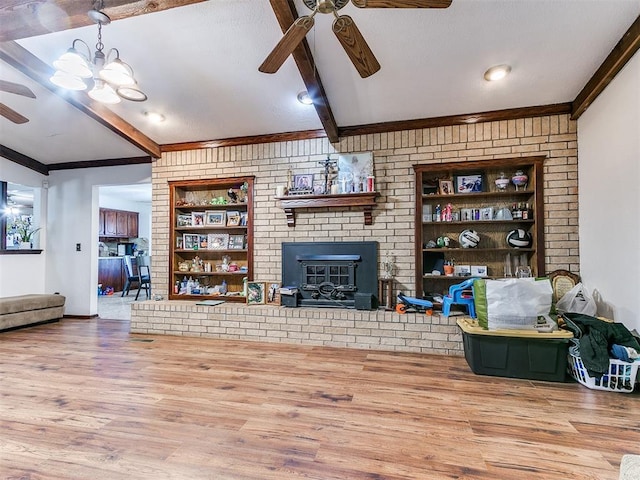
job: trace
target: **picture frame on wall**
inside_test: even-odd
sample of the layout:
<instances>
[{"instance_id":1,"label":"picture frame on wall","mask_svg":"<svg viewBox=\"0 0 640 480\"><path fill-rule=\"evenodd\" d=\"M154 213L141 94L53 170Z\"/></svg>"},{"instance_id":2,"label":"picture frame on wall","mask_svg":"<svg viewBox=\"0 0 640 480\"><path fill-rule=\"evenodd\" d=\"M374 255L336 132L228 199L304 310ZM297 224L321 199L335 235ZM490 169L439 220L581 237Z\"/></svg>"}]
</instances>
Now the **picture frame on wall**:
<instances>
[{"instance_id":1,"label":"picture frame on wall","mask_svg":"<svg viewBox=\"0 0 640 480\"><path fill-rule=\"evenodd\" d=\"M264 282L247 282L247 294L246 301L247 305L265 304L265 292L266 288Z\"/></svg>"},{"instance_id":2,"label":"picture frame on wall","mask_svg":"<svg viewBox=\"0 0 640 480\"><path fill-rule=\"evenodd\" d=\"M455 193L477 193L482 192L484 187L483 182L483 178L482 174L472 174L468 175L459 175L455 177Z\"/></svg>"},{"instance_id":3,"label":"picture frame on wall","mask_svg":"<svg viewBox=\"0 0 640 480\"><path fill-rule=\"evenodd\" d=\"M451 180L439 180L439 191L440 195L450 195L454 194L453 183Z\"/></svg>"}]
</instances>

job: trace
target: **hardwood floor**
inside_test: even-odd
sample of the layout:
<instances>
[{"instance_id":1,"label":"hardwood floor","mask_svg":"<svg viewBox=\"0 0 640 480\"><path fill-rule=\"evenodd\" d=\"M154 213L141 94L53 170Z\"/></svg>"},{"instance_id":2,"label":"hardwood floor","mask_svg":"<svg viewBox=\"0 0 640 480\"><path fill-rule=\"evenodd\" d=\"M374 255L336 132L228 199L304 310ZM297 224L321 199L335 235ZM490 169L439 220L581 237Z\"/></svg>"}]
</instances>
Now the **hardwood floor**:
<instances>
[{"instance_id":1,"label":"hardwood floor","mask_svg":"<svg viewBox=\"0 0 640 480\"><path fill-rule=\"evenodd\" d=\"M418 479L588 479L617 480L621 455L640 452L640 395L593 391L575 383L553 383L473 375L463 358L161 336L129 335L127 321L66 319L57 323L0 334L0 478L30 480L51 479L217 479L413 480Z\"/></svg>"}]
</instances>

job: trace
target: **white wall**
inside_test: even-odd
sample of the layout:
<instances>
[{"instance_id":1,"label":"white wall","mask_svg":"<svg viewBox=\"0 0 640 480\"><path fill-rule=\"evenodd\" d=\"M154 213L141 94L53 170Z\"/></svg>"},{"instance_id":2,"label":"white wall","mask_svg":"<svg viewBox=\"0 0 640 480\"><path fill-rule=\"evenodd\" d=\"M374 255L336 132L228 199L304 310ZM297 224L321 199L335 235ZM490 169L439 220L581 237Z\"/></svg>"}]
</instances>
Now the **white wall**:
<instances>
[{"instance_id":1,"label":"white wall","mask_svg":"<svg viewBox=\"0 0 640 480\"><path fill-rule=\"evenodd\" d=\"M599 302L599 314L623 323L630 329L640 329L640 308L637 301L640 290L640 250L638 243L640 236L640 51L632 59L578 120L579 174L579 217L581 273L584 283L590 291L596 289Z\"/></svg>"},{"instance_id":2,"label":"white wall","mask_svg":"<svg viewBox=\"0 0 640 480\"><path fill-rule=\"evenodd\" d=\"M0 297L19 295L30 293L53 293L54 291L47 288L45 284L45 267L47 253L46 249L40 254L27 253L0 255ZM37 235L36 247L44 248L48 234L47 221L47 195L42 183L49 178L32 170L21 166L0 156L0 181L10 182L34 188L37 193L34 199L34 211L39 219L39 226L45 226Z\"/></svg>"},{"instance_id":3,"label":"white wall","mask_svg":"<svg viewBox=\"0 0 640 480\"><path fill-rule=\"evenodd\" d=\"M97 314L97 286L99 185L129 185L139 183L151 183L151 164L52 171L49 178L49 235L47 241L46 287L64 294L67 298L65 314L85 316ZM81 243L81 251L76 251L77 243Z\"/></svg>"},{"instance_id":4,"label":"white wall","mask_svg":"<svg viewBox=\"0 0 640 480\"><path fill-rule=\"evenodd\" d=\"M42 189L41 201L41 224L46 227L39 234L41 254L0 255L0 296L10 296L31 293L48 293L59 292L67 297L65 315L97 315L97 299L98 191L98 185L127 185L151 182L151 164L53 171L48 177L0 157L0 180ZM50 188L42 190L43 179L48 182ZM81 243L81 251L76 253L76 243Z\"/></svg>"}]
</instances>

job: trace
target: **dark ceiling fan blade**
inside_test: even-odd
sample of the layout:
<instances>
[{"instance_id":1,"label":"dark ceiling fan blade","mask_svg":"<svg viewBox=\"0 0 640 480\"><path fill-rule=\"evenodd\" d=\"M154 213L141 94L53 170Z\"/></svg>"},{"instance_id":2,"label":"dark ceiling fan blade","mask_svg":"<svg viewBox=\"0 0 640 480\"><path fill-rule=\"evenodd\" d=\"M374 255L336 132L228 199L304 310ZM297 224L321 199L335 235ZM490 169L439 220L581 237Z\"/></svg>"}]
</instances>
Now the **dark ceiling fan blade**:
<instances>
[{"instance_id":1,"label":"dark ceiling fan blade","mask_svg":"<svg viewBox=\"0 0 640 480\"><path fill-rule=\"evenodd\" d=\"M336 36L362 78L365 78L374 74L381 68L379 63L359 30L353 21L353 19L347 15L343 15L336 18L333 23L332 28Z\"/></svg>"},{"instance_id":2,"label":"dark ceiling fan blade","mask_svg":"<svg viewBox=\"0 0 640 480\"><path fill-rule=\"evenodd\" d=\"M21 124L25 123L29 121L29 119L23 116L14 110L2 103L0 103L0 115L17 124Z\"/></svg>"},{"instance_id":3,"label":"dark ceiling fan blade","mask_svg":"<svg viewBox=\"0 0 640 480\"><path fill-rule=\"evenodd\" d=\"M453 0L352 0L352 3L359 8L448 8L451 4Z\"/></svg>"},{"instance_id":4,"label":"dark ceiling fan blade","mask_svg":"<svg viewBox=\"0 0 640 480\"><path fill-rule=\"evenodd\" d=\"M299 18L294 22L271 52L260 66L258 70L264 73L273 73L277 72L287 58L295 49L313 26L315 22L312 16L304 16Z\"/></svg>"},{"instance_id":5,"label":"dark ceiling fan blade","mask_svg":"<svg viewBox=\"0 0 640 480\"><path fill-rule=\"evenodd\" d=\"M20 95L31 98L36 98L36 95L27 87L21 84L11 82L2 80L0 80L0 91L2 91L15 94Z\"/></svg>"}]
</instances>

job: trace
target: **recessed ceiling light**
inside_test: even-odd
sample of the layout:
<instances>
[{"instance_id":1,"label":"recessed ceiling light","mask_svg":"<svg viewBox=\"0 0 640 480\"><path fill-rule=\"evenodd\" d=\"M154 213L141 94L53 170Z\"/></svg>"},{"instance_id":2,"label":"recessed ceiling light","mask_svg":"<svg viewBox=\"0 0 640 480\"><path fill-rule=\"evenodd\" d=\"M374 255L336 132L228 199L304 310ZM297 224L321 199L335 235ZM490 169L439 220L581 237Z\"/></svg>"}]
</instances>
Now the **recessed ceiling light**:
<instances>
[{"instance_id":1,"label":"recessed ceiling light","mask_svg":"<svg viewBox=\"0 0 640 480\"><path fill-rule=\"evenodd\" d=\"M307 91L302 91L298 93L297 98L299 102L305 105L311 105L313 104L313 100Z\"/></svg>"},{"instance_id":2,"label":"recessed ceiling light","mask_svg":"<svg viewBox=\"0 0 640 480\"><path fill-rule=\"evenodd\" d=\"M159 113L155 112L151 112L147 111L148 112L144 112L144 114L151 122L156 123L161 123L165 121L165 116Z\"/></svg>"},{"instance_id":3,"label":"recessed ceiling light","mask_svg":"<svg viewBox=\"0 0 640 480\"><path fill-rule=\"evenodd\" d=\"M511 66L504 64L500 65L494 66L488 69L484 74L485 80L490 81L494 81L502 79L508 75L511 70Z\"/></svg>"}]
</instances>

